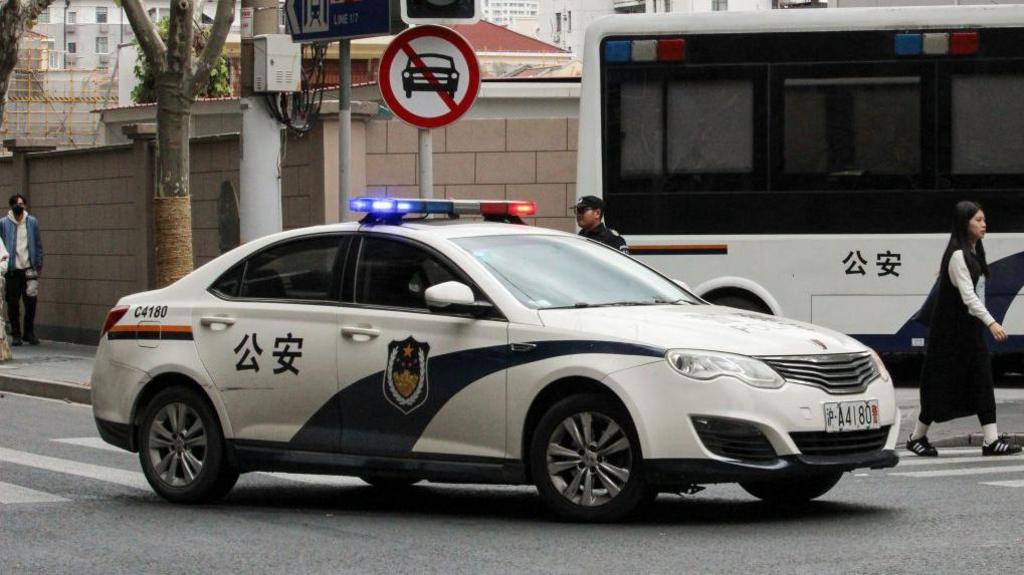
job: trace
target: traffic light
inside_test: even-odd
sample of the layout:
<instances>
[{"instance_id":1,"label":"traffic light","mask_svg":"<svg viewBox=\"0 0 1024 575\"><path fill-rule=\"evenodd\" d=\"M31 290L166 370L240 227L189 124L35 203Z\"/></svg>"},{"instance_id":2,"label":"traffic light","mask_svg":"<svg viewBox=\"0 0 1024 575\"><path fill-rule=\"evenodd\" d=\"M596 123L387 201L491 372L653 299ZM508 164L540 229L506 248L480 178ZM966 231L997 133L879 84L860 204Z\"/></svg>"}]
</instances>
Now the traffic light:
<instances>
[{"instance_id":1,"label":"traffic light","mask_svg":"<svg viewBox=\"0 0 1024 575\"><path fill-rule=\"evenodd\" d=\"M481 15L481 0L402 0L402 20L409 24L469 24L477 22Z\"/></svg>"}]
</instances>

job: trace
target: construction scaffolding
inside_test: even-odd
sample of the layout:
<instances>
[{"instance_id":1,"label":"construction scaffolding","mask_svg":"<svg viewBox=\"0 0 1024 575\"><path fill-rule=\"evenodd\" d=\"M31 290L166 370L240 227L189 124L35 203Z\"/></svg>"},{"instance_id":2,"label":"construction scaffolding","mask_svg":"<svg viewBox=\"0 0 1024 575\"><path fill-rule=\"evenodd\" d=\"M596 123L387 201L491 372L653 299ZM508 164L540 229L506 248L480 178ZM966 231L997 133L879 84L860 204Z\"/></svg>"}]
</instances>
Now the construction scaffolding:
<instances>
[{"instance_id":1,"label":"construction scaffolding","mask_svg":"<svg viewBox=\"0 0 1024 575\"><path fill-rule=\"evenodd\" d=\"M61 149L95 146L100 140L97 114L92 114L93 110L117 103L116 80L110 69L75 69L72 56L55 50L53 39L27 30L19 45L19 59L9 84L3 121L0 125L0 140L23 137L51 139Z\"/></svg>"}]
</instances>

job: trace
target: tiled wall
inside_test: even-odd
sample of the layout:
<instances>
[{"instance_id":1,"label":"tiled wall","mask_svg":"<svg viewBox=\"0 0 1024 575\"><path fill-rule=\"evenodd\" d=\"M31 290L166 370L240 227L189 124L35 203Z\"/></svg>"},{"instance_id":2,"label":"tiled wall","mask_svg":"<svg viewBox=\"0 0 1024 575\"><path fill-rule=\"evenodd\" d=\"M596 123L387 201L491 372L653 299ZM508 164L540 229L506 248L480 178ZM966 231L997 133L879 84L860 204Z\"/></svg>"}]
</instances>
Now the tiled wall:
<instances>
[{"instance_id":1,"label":"tiled wall","mask_svg":"<svg viewBox=\"0 0 1024 575\"><path fill-rule=\"evenodd\" d=\"M79 341L97 336L106 313L120 296L146 288L139 281L138 267L140 263L138 245L144 223L137 218L138 202L146 200L134 187L134 165L131 146L116 146L85 151L57 152L30 155L28 159L28 188L22 192L29 198L29 210L38 220L45 254L36 322L40 336Z\"/></svg>"},{"instance_id":2,"label":"tiled wall","mask_svg":"<svg viewBox=\"0 0 1024 575\"><path fill-rule=\"evenodd\" d=\"M144 162L139 162L132 144L84 150L30 154L27 158L29 185L23 192L29 199L31 213L38 218L46 257L40 283L37 330L41 337L95 344L106 313L122 296L154 288L149 272L153 259L147 252L152 232L146 214L152 212L153 188L138 183L153 181L153 175L138 172L147 169ZM222 184L229 181L237 193L239 185L239 137L235 135L193 139L190 156L192 207L193 247L197 267L220 255L219 200ZM317 136L289 140L283 171L283 205L285 229L324 223L322 152ZM10 193L13 168L12 160L0 161L0 195L5 199Z\"/></svg>"},{"instance_id":3,"label":"tiled wall","mask_svg":"<svg viewBox=\"0 0 1024 575\"><path fill-rule=\"evenodd\" d=\"M574 231L575 222L567 210L576 199L576 148L578 125L576 119L560 118L496 119L465 120L444 128L433 130L434 173L435 197L470 199L521 199L537 201L538 216L529 222L537 225L568 231ZM371 195L414 196L418 195L418 135L416 129L396 120L368 122L366 130L366 168L367 190Z\"/></svg>"}]
</instances>

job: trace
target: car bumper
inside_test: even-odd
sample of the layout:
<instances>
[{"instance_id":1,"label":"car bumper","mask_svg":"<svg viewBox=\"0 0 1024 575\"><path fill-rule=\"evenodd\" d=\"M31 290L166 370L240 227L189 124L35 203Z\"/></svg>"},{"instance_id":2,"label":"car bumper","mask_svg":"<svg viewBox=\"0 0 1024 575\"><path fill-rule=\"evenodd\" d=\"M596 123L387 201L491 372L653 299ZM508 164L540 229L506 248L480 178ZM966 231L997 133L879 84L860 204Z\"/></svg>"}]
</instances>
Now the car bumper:
<instances>
[{"instance_id":1,"label":"car bumper","mask_svg":"<svg viewBox=\"0 0 1024 575\"><path fill-rule=\"evenodd\" d=\"M769 462L748 462L707 459L653 459L644 461L644 473L648 482L655 485L685 486L695 484L758 481L791 478L834 472L843 472L861 468L882 469L896 466L900 457L892 450L882 450L877 452L839 457L822 457L794 455L781 457Z\"/></svg>"},{"instance_id":2,"label":"car bumper","mask_svg":"<svg viewBox=\"0 0 1024 575\"><path fill-rule=\"evenodd\" d=\"M656 362L610 374L604 382L615 391L628 409L635 425L645 461L708 462L708 469L733 470L741 469L770 474L795 465L811 466L811 470L827 467L849 469L875 466L884 451L894 452L899 434L899 412L891 382L875 379L863 392L851 394L834 394L817 387L788 383L778 389L758 389L730 377L709 381L689 380L671 369L666 362ZM696 426L694 419L708 419L738 422L755 430L761 435L763 450L755 457L723 456L722 451L706 444ZM825 433L824 403L877 399L881 429L849 433ZM857 440L858 432L872 437L871 441ZM809 444L823 445L824 449L812 449ZM833 445L835 439L844 445Z\"/></svg>"}]
</instances>

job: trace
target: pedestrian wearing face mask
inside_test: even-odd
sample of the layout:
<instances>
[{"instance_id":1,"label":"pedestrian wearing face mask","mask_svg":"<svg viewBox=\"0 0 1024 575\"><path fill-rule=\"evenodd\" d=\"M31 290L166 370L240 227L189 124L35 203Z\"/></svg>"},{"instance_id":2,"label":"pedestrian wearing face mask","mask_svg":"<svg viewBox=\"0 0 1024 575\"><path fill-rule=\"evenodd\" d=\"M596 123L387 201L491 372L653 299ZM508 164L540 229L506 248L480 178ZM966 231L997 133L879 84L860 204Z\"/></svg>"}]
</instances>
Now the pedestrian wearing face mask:
<instances>
[{"instance_id":1,"label":"pedestrian wearing face mask","mask_svg":"<svg viewBox=\"0 0 1024 575\"><path fill-rule=\"evenodd\" d=\"M10 325L13 345L18 346L24 341L32 345L38 345L39 341L35 334L34 325L38 292L38 279L43 263L43 251L38 223L35 217L28 213L26 199L20 194L16 193L9 198L10 211L7 216L0 221L0 236L9 255L5 272L7 314ZM23 326L20 315L20 302L24 302L25 313Z\"/></svg>"}]
</instances>

